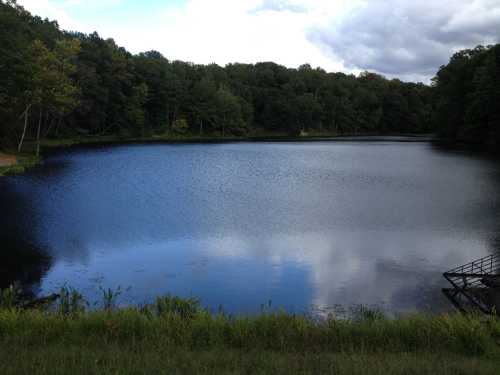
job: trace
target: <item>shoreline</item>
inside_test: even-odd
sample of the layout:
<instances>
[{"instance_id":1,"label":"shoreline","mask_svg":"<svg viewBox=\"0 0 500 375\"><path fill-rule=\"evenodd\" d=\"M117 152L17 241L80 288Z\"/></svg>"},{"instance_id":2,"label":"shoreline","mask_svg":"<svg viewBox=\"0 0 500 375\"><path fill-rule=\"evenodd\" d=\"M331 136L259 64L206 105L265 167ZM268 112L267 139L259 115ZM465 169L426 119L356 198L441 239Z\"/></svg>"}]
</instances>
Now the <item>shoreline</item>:
<instances>
[{"instance_id":1,"label":"shoreline","mask_svg":"<svg viewBox=\"0 0 500 375\"><path fill-rule=\"evenodd\" d=\"M18 159L17 156L0 152L0 176L1 176L8 174L13 168L14 170L18 163Z\"/></svg>"},{"instance_id":2,"label":"shoreline","mask_svg":"<svg viewBox=\"0 0 500 375\"><path fill-rule=\"evenodd\" d=\"M77 145L102 144L126 144L149 143L180 144L178 143L229 143L252 142L310 142L333 141L367 141L378 142L382 141L403 142L426 142L438 140L433 134L359 134L357 135L347 134L345 135L320 135L298 136L274 135L231 137L209 136L180 136L176 137L164 136L160 136L129 138L121 138L113 136L89 137L54 140L45 140L41 143L43 148L65 147L69 147Z\"/></svg>"},{"instance_id":3,"label":"shoreline","mask_svg":"<svg viewBox=\"0 0 500 375\"><path fill-rule=\"evenodd\" d=\"M209 136L204 137L196 136L160 136L129 138L121 138L114 136L108 136L73 138L52 140L46 139L41 141L42 156L38 157L32 155L0 152L0 177L8 175L19 174L40 163L43 159L43 153L67 148L111 146L149 144L181 145L186 144L217 144L240 143L275 143L298 142L393 142L409 143L422 142L434 142L439 140L434 134L356 134L334 135L322 134L320 135L297 136L275 135L262 135L238 137L231 137ZM31 142L26 142L26 147L30 148Z\"/></svg>"},{"instance_id":4,"label":"shoreline","mask_svg":"<svg viewBox=\"0 0 500 375\"><path fill-rule=\"evenodd\" d=\"M120 138L112 136L93 137L53 140L45 140L41 142L42 151L54 151L68 148L85 147L91 147L151 144L162 145L205 144L255 143L287 143L285 142L298 143L331 142L399 142L403 143L434 142L439 140L434 134L394 134L390 135L364 134L359 135L327 135L293 136L274 135L260 136L232 137L221 137L209 136L205 137L193 136L166 137L160 136L137 138Z\"/></svg>"},{"instance_id":5,"label":"shoreline","mask_svg":"<svg viewBox=\"0 0 500 375\"><path fill-rule=\"evenodd\" d=\"M5 167L10 167L16 164L17 164L17 157L14 155L8 154L1 152L0 153L0 167L7 168Z\"/></svg>"},{"instance_id":6,"label":"shoreline","mask_svg":"<svg viewBox=\"0 0 500 375\"><path fill-rule=\"evenodd\" d=\"M494 374L498 372L500 347L497 339L500 326L496 317L483 317L456 313L447 315L409 315L390 320L375 311L363 310L360 315L349 320L337 319L334 315L320 321L303 316L281 312L264 312L255 316L233 316L222 313L213 314L199 306L199 300L167 296L160 297L152 304L140 307L116 308L116 295L111 291L103 298L102 307L97 310L88 310L80 294L72 289L61 290L59 301L46 299L44 304L21 308L12 305L16 293L12 288L1 292L4 299L0 305L0 344L5 350L0 353L0 373L31 373L50 374L70 372L74 374L129 373L163 373L167 369L174 373L181 367L185 373L210 374L254 373L257 367L260 373L304 374L330 373L334 365L338 374L404 374L408 373L437 374ZM312 367L314 371L303 371Z\"/></svg>"},{"instance_id":7,"label":"shoreline","mask_svg":"<svg viewBox=\"0 0 500 375\"><path fill-rule=\"evenodd\" d=\"M159 136L128 138L122 138L114 136L104 136L57 139L45 139L41 141L41 156L37 157L28 153L4 152L0 151L0 177L22 173L42 162L44 153L51 153L70 148L89 147L123 146L130 145L158 145L219 144L242 143L293 143L336 142L367 142L420 143L431 143L441 147L475 152L494 156L498 156L498 152L492 152L489 148L485 148L480 145L460 142L454 140L441 138L434 134L396 133L392 134L344 134L340 135L324 134L301 136L289 136L280 134L274 135L258 135L237 137L203 136ZM26 144L27 149L34 145L29 140Z\"/></svg>"},{"instance_id":8,"label":"shoreline","mask_svg":"<svg viewBox=\"0 0 500 375\"><path fill-rule=\"evenodd\" d=\"M28 169L38 164L42 159L33 155L23 154L8 154L0 151L0 177L9 175L20 174L24 172Z\"/></svg>"}]
</instances>

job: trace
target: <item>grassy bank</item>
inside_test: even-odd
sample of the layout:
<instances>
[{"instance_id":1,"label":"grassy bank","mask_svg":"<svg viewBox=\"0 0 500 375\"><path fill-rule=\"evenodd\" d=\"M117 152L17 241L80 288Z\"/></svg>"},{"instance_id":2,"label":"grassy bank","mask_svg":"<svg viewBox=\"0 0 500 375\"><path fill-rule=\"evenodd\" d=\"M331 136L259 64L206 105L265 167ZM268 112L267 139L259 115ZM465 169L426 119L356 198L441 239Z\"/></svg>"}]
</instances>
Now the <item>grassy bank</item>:
<instances>
[{"instance_id":1,"label":"grassy bank","mask_svg":"<svg viewBox=\"0 0 500 375\"><path fill-rule=\"evenodd\" d=\"M87 311L78 294L66 293L63 298L48 308L29 309L15 308L6 297L0 312L0 374L100 374L104 373L117 374L167 373L206 374L288 374L292 373L309 374L497 374L500 363L500 323L497 319L458 315L423 316L417 315L388 320L378 313L366 310L349 320L330 318L319 320L283 313L264 313L252 317L212 314L198 306L197 301L166 297L160 298L153 304L140 308L113 309L112 294L108 294L100 311Z\"/></svg>"},{"instance_id":2,"label":"grassy bank","mask_svg":"<svg viewBox=\"0 0 500 375\"><path fill-rule=\"evenodd\" d=\"M2 176L23 173L28 169L36 165L41 159L33 155L28 154L24 154L12 153L16 160L15 162L8 165L0 165L0 176Z\"/></svg>"}]
</instances>

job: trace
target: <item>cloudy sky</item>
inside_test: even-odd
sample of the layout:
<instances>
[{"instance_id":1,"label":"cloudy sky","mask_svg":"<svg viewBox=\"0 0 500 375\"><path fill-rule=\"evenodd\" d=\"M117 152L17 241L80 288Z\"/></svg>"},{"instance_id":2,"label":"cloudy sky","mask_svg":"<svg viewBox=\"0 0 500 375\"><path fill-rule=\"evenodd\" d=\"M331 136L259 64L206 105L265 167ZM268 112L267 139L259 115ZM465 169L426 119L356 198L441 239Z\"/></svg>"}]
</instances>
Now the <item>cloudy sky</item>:
<instances>
[{"instance_id":1,"label":"cloudy sky","mask_svg":"<svg viewBox=\"0 0 500 375\"><path fill-rule=\"evenodd\" d=\"M291 67L297 67L305 62L329 71L358 72L368 70L405 80L428 81L456 50L500 41L500 0L192 0L17 0L20 4L35 14L57 20L63 29L87 32L98 31L101 36L114 38L116 42L134 53L153 49L162 52L167 58L202 63L215 63L222 65L232 62L245 62L272 61Z\"/></svg>"}]
</instances>

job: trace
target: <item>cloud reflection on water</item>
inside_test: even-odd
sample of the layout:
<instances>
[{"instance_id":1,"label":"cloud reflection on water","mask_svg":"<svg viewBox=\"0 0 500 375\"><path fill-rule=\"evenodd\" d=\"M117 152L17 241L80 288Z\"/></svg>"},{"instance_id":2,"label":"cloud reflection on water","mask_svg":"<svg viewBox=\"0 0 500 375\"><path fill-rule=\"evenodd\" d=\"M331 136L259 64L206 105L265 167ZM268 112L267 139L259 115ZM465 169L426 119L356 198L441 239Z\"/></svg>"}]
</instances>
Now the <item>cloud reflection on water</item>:
<instances>
[{"instance_id":1,"label":"cloud reflection on water","mask_svg":"<svg viewBox=\"0 0 500 375\"><path fill-rule=\"evenodd\" d=\"M65 283L75 286L93 298L98 297L98 287L132 287L126 298L135 303L145 302L162 293L198 296L213 309L222 304L230 312L254 312L269 300L290 310L302 311L312 304L322 307L356 304L380 305L391 313L442 307L441 273L447 269L494 251L495 239L499 238L500 169L497 163L463 154L437 150L426 143L356 142L332 143L312 143L192 145L178 146L158 145L97 148L58 153L48 158L45 164L24 176L5 179L1 185L16 193L17 199L11 200L0 194L0 202L12 208L12 222L17 232L30 234L28 238L52 257L53 265L41 282L43 292L49 292ZM23 212L16 210L16 200L25 202Z\"/></svg>"}]
</instances>

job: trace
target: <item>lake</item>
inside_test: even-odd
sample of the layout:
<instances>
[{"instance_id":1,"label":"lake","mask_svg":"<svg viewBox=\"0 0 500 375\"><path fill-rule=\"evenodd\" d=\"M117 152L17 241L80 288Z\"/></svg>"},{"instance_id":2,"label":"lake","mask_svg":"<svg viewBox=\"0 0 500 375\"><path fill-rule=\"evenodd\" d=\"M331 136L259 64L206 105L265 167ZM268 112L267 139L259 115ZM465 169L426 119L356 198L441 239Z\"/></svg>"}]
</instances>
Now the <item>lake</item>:
<instances>
[{"instance_id":1,"label":"lake","mask_svg":"<svg viewBox=\"0 0 500 375\"><path fill-rule=\"evenodd\" d=\"M415 311L444 311L451 307L440 291L446 283L441 274L450 268L500 250L500 165L497 161L464 152L445 150L427 142L353 141L341 142L237 143L167 145L163 144L106 146L60 150L50 153L43 164L25 174L0 179L0 250L4 265L0 283L3 287L16 280L37 295L46 295L65 285L75 287L93 303L101 298L101 288L121 288L120 304L144 304L163 294L199 297L203 305L215 310L221 307L229 313L256 313L267 304L293 312L324 311L361 304L378 307L391 314Z\"/></svg>"}]
</instances>

